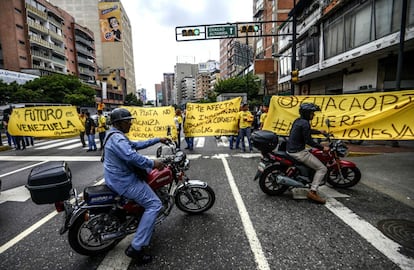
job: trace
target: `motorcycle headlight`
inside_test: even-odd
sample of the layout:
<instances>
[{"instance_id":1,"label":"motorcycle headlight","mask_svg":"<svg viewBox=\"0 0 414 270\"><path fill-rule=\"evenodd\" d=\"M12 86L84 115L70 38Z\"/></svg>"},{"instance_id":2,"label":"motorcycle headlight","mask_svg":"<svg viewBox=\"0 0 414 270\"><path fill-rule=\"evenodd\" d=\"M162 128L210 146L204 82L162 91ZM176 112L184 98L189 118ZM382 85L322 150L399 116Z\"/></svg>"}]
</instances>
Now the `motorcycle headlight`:
<instances>
[{"instance_id":1,"label":"motorcycle headlight","mask_svg":"<svg viewBox=\"0 0 414 270\"><path fill-rule=\"evenodd\" d=\"M177 151L174 158L174 162L177 163L181 165L182 162L186 159L186 155L185 153L181 151Z\"/></svg>"},{"instance_id":2,"label":"motorcycle headlight","mask_svg":"<svg viewBox=\"0 0 414 270\"><path fill-rule=\"evenodd\" d=\"M348 148L344 143L340 141L340 142L337 143L336 147L336 151L339 157L346 157L348 154Z\"/></svg>"}]
</instances>

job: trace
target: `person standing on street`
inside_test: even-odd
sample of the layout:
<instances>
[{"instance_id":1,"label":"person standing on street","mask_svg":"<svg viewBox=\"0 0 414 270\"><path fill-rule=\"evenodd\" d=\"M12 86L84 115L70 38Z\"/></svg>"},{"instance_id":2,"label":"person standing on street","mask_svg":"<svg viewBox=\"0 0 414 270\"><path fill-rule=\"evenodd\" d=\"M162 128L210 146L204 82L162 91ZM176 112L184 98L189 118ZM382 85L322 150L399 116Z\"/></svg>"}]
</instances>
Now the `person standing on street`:
<instances>
[{"instance_id":1,"label":"person standing on street","mask_svg":"<svg viewBox=\"0 0 414 270\"><path fill-rule=\"evenodd\" d=\"M180 149L181 143L181 133L183 122L182 113L180 109L176 109L174 119L175 124L177 133L177 149Z\"/></svg>"},{"instance_id":2,"label":"person standing on street","mask_svg":"<svg viewBox=\"0 0 414 270\"><path fill-rule=\"evenodd\" d=\"M102 159L104 167L104 178L109 188L121 195L133 200L145 209L132 242L125 251L126 255L137 260L138 264L144 264L152 261L152 257L148 252L148 248L154 229L156 219L162 207L161 201L141 175L136 173L137 169L148 172L153 169L160 169L164 168L164 164L160 161L156 160L151 160L140 154L135 150L143 149L160 142L164 143L169 140L166 138L158 138L142 141L132 142L124 135L129 132L131 125L131 120L134 119L129 111L123 108L118 108L113 110L111 115L112 127L108 132L104 142L104 149L102 155Z\"/></svg>"},{"instance_id":3,"label":"person standing on street","mask_svg":"<svg viewBox=\"0 0 414 270\"><path fill-rule=\"evenodd\" d=\"M106 133L106 128L107 130L106 123L106 117L101 113L103 113L102 110L98 110L98 125L97 130L99 138L100 144L100 150L103 150L103 144Z\"/></svg>"},{"instance_id":4,"label":"person standing on street","mask_svg":"<svg viewBox=\"0 0 414 270\"><path fill-rule=\"evenodd\" d=\"M94 151L98 150L95 142L95 131L96 127L95 122L90 116L90 112L86 112L85 131L86 136L87 134L88 142L88 148L87 152Z\"/></svg>"},{"instance_id":5,"label":"person standing on street","mask_svg":"<svg viewBox=\"0 0 414 270\"><path fill-rule=\"evenodd\" d=\"M86 119L85 111L83 109L79 115L79 118L84 128L85 128ZM86 147L85 138L85 129L84 130L80 132L80 139L83 147Z\"/></svg>"},{"instance_id":6,"label":"person standing on street","mask_svg":"<svg viewBox=\"0 0 414 270\"><path fill-rule=\"evenodd\" d=\"M262 111L261 115L260 116L260 124L259 129L262 130L263 128L264 123L266 119L268 111L268 106L264 105L263 105L261 109Z\"/></svg>"},{"instance_id":7,"label":"person standing on street","mask_svg":"<svg viewBox=\"0 0 414 270\"><path fill-rule=\"evenodd\" d=\"M248 104L245 103L241 108L241 110L238 115L238 116L239 138L241 142L242 146L242 151L246 153L246 149L244 137L247 137L250 153L253 150L250 137L251 137L251 129L254 118L252 114L249 110ZM238 146L236 142L236 144L236 149Z\"/></svg>"},{"instance_id":8,"label":"person standing on street","mask_svg":"<svg viewBox=\"0 0 414 270\"><path fill-rule=\"evenodd\" d=\"M327 167L317 158L304 148L307 145L317 148L326 152L330 151L328 146L323 146L313 140L310 134L326 134L326 131L322 131L311 129L310 122L314 117L314 113L321 110L318 106L312 103L302 103L299 110L300 117L293 122L286 148L288 154L297 160L303 163L309 167L315 170L315 172L310 190L307 195L308 199L321 204L325 204L326 200L318 195L317 192L319 186L327 172Z\"/></svg>"}]
</instances>

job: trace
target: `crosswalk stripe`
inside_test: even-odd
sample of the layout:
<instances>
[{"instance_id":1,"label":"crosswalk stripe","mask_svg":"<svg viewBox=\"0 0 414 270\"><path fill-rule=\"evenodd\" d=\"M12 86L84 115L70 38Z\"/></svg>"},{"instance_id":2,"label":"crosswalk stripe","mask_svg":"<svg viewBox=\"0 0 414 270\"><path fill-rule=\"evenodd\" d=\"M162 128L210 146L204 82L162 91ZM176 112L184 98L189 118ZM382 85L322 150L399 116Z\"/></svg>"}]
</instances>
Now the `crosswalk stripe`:
<instances>
[{"instance_id":1,"label":"crosswalk stripe","mask_svg":"<svg viewBox=\"0 0 414 270\"><path fill-rule=\"evenodd\" d=\"M70 139L72 140L67 140L59 142L55 142L47 145L38 147L39 146L35 146L35 149L46 149L55 148L59 146L65 145L69 143L72 143L78 141L78 139Z\"/></svg>"}]
</instances>

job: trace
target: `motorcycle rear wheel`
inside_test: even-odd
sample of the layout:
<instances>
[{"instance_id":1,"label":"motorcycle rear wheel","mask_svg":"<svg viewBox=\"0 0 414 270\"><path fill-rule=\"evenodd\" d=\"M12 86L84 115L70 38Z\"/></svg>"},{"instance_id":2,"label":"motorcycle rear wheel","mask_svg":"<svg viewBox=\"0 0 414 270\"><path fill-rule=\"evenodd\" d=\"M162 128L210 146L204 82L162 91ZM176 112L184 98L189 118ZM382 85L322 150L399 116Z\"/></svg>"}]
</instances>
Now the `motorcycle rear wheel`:
<instances>
[{"instance_id":1,"label":"motorcycle rear wheel","mask_svg":"<svg viewBox=\"0 0 414 270\"><path fill-rule=\"evenodd\" d=\"M266 194L273 196L278 195L282 195L288 188L288 186L278 184L276 179L277 175L284 174L280 166L274 165L265 169L261 176L260 177L259 182L259 186L262 191Z\"/></svg>"},{"instance_id":2,"label":"motorcycle rear wheel","mask_svg":"<svg viewBox=\"0 0 414 270\"><path fill-rule=\"evenodd\" d=\"M342 167L341 170L343 176L343 180L341 178L338 171L336 170L329 170L327 179L328 183L332 185L333 187L342 188L347 188L351 187L355 185L359 182L361 178L361 174L360 170L356 167Z\"/></svg>"},{"instance_id":3,"label":"motorcycle rear wheel","mask_svg":"<svg viewBox=\"0 0 414 270\"><path fill-rule=\"evenodd\" d=\"M118 239L106 241L101 241L100 236L101 230L107 227L106 224L101 224L101 219L105 214L101 214L94 217L87 221L85 221L84 215L80 215L76 220L69 230L68 235L69 244L73 250L82 255L90 256L94 256L105 252L113 248L119 241ZM114 216L107 215L106 219L107 218L111 218L111 222L119 223L119 220ZM107 219L105 223L109 222Z\"/></svg>"},{"instance_id":4,"label":"motorcycle rear wheel","mask_svg":"<svg viewBox=\"0 0 414 270\"><path fill-rule=\"evenodd\" d=\"M214 205L215 201L215 194L212 188L208 186L203 187L199 186L193 187L184 188L178 191L175 197L175 203L178 209L184 212L191 214L199 214L204 212L210 209Z\"/></svg>"}]
</instances>

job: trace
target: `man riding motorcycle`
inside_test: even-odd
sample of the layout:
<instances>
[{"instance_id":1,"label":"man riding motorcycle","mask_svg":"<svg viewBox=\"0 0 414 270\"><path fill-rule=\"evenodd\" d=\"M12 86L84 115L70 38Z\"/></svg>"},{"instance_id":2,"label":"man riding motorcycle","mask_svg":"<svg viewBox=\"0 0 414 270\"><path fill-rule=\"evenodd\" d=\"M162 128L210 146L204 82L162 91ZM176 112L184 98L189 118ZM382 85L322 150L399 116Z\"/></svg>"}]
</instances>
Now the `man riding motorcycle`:
<instances>
[{"instance_id":1,"label":"man riding motorcycle","mask_svg":"<svg viewBox=\"0 0 414 270\"><path fill-rule=\"evenodd\" d=\"M310 123L314 116L314 112L322 110L318 106L312 103L302 103L299 110L300 117L295 120L292 126L286 148L287 153L294 158L316 171L312 182L310 190L307 195L307 198L313 201L321 204L325 204L326 200L318 195L317 190L327 172L327 167L317 158L305 149L306 144L326 152L330 151L328 146L323 146L313 140L310 134L326 134L326 131L311 129Z\"/></svg>"}]
</instances>

